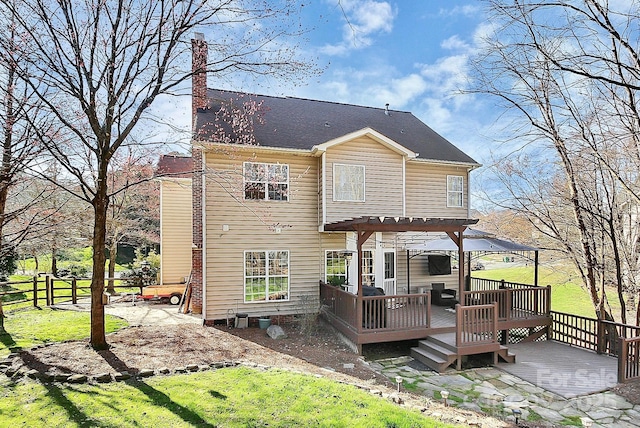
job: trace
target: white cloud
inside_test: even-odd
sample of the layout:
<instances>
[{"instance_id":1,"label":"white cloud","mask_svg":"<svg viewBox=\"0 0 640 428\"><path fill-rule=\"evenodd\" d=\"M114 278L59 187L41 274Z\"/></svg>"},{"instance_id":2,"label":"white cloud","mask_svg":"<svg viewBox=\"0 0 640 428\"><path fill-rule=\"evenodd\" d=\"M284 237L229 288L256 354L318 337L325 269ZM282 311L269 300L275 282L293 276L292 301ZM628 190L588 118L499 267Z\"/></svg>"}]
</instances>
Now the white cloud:
<instances>
[{"instance_id":1,"label":"white cloud","mask_svg":"<svg viewBox=\"0 0 640 428\"><path fill-rule=\"evenodd\" d=\"M443 8L439 10L439 15L445 17L458 16L463 15L461 16L471 17L475 16L482 11L481 6L468 4L470 5L464 5L456 6L450 9L445 9Z\"/></svg>"},{"instance_id":2,"label":"white cloud","mask_svg":"<svg viewBox=\"0 0 640 428\"><path fill-rule=\"evenodd\" d=\"M336 44L327 44L320 49L321 53L328 55L344 55L354 49L361 49L370 46L373 42L373 36L380 33L388 33L392 31L393 27L393 23L397 13L390 3L372 0L342 0L340 3L344 16L345 22L342 29L342 40Z\"/></svg>"}]
</instances>

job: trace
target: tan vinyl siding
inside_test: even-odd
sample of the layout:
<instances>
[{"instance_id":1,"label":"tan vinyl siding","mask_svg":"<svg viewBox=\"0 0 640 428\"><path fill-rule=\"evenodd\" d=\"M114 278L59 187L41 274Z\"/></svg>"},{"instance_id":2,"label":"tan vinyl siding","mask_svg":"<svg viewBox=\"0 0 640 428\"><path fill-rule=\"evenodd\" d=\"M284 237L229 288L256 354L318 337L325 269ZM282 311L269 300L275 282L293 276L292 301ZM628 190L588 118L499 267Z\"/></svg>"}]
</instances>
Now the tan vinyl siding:
<instances>
[{"instance_id":1,"label":"tan vinyl siding","mask_svg":"<svg viewBox=\"0 0 640 428\"><path fill-rule=\"evenodd\" d=\"M327 223L362 216L403 216L403 157L385 146L367 137L362 137L351 141L331 147L326 153L325 183L327 211ZM333 164L365 165L365 201L361 202L333 200Z\"/></svg>"},{"instance_id":2,"label":"tan vinyl siding","mask_svg":"<svg viewBox=\"0 0 640 428\"><path fill-rule=\"evenodd\" d=\"M309 299L318 299L320 272L320 235L318 231L318 202L317 159L312 157L268 153L264 154L238 153L232 160L227 156L208 153L206 157L208 170L206 187L206 319L225 319L230 311L248 313L250 317L265 315L284 315L302 312ZM289 250L289 300L244 304L244 252L249 250L261 251L276 250ZM278 163L289 165L289 201L252 201L243 199L242 178L242 161ZM228 231L223 231L223 225L228 225Z\"/></svg>"},{"instance_id":3,"label":"tan vinyl siding","mask_svg":"<svg viewBox=\"0 0 640 428\"><path fill-rule=\"evenodd\" d=\"M161 240L160 244L161 258L161 283L166 284L174 284L182 282L184 278L189 276L191 269L192 225L192 191L190 179L179 179L175 180L164 180L160 181L161 197L161 210L160 214L161 228Z\"/></svg>"},{"instance_id":4,"label":"tan vinyl siding","mask_svg":"<svg viewBox=\"0 0 640 428\"><path fill-rule=\"evenodd\" d=\"M412 217L462 218L468 218L468 173L465 167L438 165L426 162L408 161L406 167L406 190L407 194L406 207L406 215ZM463 176L463 208L453 208L447 207L447 175Z\"/></svg>"},{"instance_id":5,"label":"tan vinyl siding","mask_svg":"<svg viewBox=\"0 0 640 428\"><path fill-rule=\"evenodd\" d=\"M426 287L429 291L431 288L431 284L437 282L444 282L446 287L457 290L458 288L458 269L452 269L451 275L430 275L427 268L427 254L422 254L414 255L412 251L410 262L410 294L418 293L421 287ZM402 250L398 252L397 272L398 280L398 292L401 293L407 292L407 262L406 251Z\"/></svg>"}]
</instances>

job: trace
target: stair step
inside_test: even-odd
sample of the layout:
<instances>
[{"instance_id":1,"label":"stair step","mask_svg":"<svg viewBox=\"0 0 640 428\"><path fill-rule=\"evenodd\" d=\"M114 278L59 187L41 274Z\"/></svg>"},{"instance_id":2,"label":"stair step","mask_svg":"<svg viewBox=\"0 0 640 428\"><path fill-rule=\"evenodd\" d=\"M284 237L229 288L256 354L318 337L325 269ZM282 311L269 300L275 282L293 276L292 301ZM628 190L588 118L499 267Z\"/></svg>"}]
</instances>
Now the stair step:
<instances>
[{"instance_id":1,"label":"stair step","mask_svg":"<svg viewBox=\"0 0 640 428\"><path fill-rule=\"evenodd\" d=\"M411 348L411 354L412 358L416 359L430 368L438 372L438 373L442 373L451 363L444 359L424 349L420 348Z\"/></svg>"},{"instance_id":2,"label":"stair step","mask_svg":"<svg viewBox=\"0 0 640 428\"><path fill-rule=\"evenodd\" d=\"M450 350L455 353L456 349L455 343L451 343L452 339L455 341L455 336L452 338L452 336L448 334L441 334L439 335L433 335L426 337L426 341L434 343L443 348Z\"/></svg>"},{"instance_id":3,"label":"stair step","mask_svg":"<svg viewBox=\"0 0 640 428\"><path fill-rule=\"evenodd\" d=\"M451 356L455 356L456 352L448 347L441 346L439 342L435 342L424 340L419 342L419 348L423 349L444 359L448 359Z\"/></svg>"}]
</instances>

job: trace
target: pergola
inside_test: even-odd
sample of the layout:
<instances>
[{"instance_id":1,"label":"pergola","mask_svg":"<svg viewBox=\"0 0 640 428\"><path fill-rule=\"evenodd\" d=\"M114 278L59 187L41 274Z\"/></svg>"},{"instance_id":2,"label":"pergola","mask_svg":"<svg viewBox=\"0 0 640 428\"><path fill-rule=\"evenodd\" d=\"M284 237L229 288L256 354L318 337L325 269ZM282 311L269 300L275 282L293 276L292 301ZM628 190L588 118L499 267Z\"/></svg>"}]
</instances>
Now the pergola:
<instances>
[{"instance_id":1,"label":"pergola","mask_svg":"<svg viewBox=\"0 0 640 428\"><path fill-rule=\"evenodd\" d=\"M380 217L366 216L330 223L324 226L325 231L355 232L357 236L358 278L358 287L357 300L362 300L363 294L362 271L362 246L374 232L444 232L456 245L460 262L464 261L463 239L461 239L466 228L477 223L478 219L451 219L416 217ZM459 271L459 285L463 288L464 280L464 271L462 262ZM358 319L361 319L362 304L357 304Z\"/></svg>"}]
</instances>

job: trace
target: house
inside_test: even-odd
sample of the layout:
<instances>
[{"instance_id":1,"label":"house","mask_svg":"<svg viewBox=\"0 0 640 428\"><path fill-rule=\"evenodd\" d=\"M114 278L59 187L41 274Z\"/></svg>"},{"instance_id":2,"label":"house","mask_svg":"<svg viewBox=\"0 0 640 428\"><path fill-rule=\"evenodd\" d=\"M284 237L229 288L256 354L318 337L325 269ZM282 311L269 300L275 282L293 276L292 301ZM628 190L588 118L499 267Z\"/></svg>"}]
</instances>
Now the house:
<instances>
[{"instance_id":1,"label":"house","mask_svg":"<svg viewBox=\"0 0 640 428\"><path fill-rule=\"evenodd\" d=\"M190 169L184 159L163 158L161 165L175 177L162 179L162 276L163 282L190 275L194 313L201 313L206 324L226 319L236 313L247 313L250 317L298 314L318 310L320 303L330 301L333 315L359 349L363 343L424 337L430 322L425 316L415 323L391 309L400 307L425 315L431 306L423 293L431 291L433 282L441 288L456 290L462 299L465 270L462 262L456 270L445 258L437 272L428 267L427 257L412 259L405 245L430 232L446 233L459 246L458 260L463 260L462 232L477 221L469 218L469 173L480 165L409 112L382 107L369 107L298 98L247 94L206 88L206 73L193 73L193 145ZM206 61L206 42L198 37L193 42L193 71L202 70ZM383 297L364 297L368 285L384 290ZM191 247L191 265L184 263L185 247ZM186 235L189 214L194 235ZM190 186L182 175L192 172ZM343 288L327 286L327 282L341 284ZM180 249L181 257L169 252ZM476 296L467 301L479 302Z\"/></svg>"}]
</instances>

